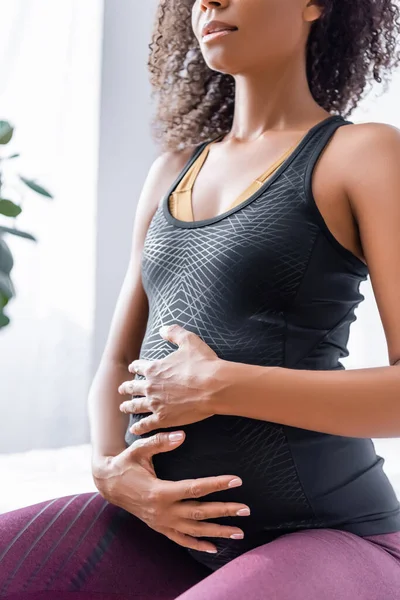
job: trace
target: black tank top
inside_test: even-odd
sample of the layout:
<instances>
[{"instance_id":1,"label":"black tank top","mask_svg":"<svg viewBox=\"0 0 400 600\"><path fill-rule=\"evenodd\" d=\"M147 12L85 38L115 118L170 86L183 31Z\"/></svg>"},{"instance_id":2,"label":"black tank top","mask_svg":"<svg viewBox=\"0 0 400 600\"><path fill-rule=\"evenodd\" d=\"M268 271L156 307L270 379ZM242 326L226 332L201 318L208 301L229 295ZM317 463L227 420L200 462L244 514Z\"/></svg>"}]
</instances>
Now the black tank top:
<instances>
[{"instance_id":1,"label":"black tank top","mask_svg":"<svg viewBox=\"0 0 400 600\"><path fill-rule=\"evenodd\" d=\"M197 148L163 199L152 219L145 240L142 259L142 280L149 304L149 317L139 357L152 360L164 357L178 348L158 335L159 326L177 323L200 336L222 359L241 363L309 370L344 370L340 358L348 356L347 345L350 325L355 319L354 310L364 298L358 288L368 275L367 266L333 236L323 220L312 194L311 181L314 166L336 129L352 122L340 116L331 116L312 127L293 152L257 192L227 212L201 221L180 221L168 209L168 197L205 145ZM243 486L206 496L204 501L230 501L247 503L251 509L251 517L233 517L209 520L242 528L245 534L244 540L212 538L219 551L216 555L189 550L193 557L214 570L243 553L287 533L307 528L339 528L363 536L400 531L399 504L371 440L330 435L248 418L218 415L184 427L187 439L176 450L154 456L154 467L159 478L173 480L231 474L242 477ZM130 444L137 438L127 430L125 440ZM142 416L131 414L129 426Z\"/></svg>"}]
</instances>

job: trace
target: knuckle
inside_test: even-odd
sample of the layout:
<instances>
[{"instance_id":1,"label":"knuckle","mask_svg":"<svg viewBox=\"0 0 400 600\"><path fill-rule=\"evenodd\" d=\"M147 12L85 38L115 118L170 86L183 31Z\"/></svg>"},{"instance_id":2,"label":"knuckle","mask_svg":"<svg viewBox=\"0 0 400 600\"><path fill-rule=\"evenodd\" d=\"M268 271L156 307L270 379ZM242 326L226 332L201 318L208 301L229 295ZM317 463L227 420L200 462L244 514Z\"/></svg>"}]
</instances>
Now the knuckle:
<instances>
[{"instance_id":1,"label":"knuckle","mask_svg":"<svg viewBox=\"0 0 400 600\"><path fill-rule=\"evenodd\" d=\"M197 509L193 511L191 518L194 520L203 520L205 517L204 511Z\"/></svg>"},{"instance_id":2,"label":"knuckle","mask_svg":"<svg viewBox=\"0 0 400 600\"><path fill-rule=\"evenodd\" d=\"M148 496L148 504L154 511L158 509L158 506L161 501L162 497L162 491L158 488L154 488L149 491Z\"/></svg>"},{"instance_id":3,"label":"knuckle","mask_svg":"<svg viewBox=\"0 0 400 600\"><path fill-rule=\"evenodd\" d=\"M162 444L164 442L165 438L164 434L163 434L159 432L150 437L149 439L151 439L152 446L158 446Z\"/></svg>"},{"instance_id":4,"label":"knuckle","mask_svg":"<svg viewBox=\"0 0 400 600\"><path fill-rule=\"evenodd\" d=\"M131 454L135 455L139 455L144 448L146 444L146 440L142 439L137 439L130 445L131 450Z\"/></svg>"},{"instance_id":5,"label":"knuckle","mask_svg":"<svg viewBox=\"0 0 400 600\"><path fill-rule=\"evenodd\" d=\"M194 332L186 330L186 338L187 342L191 343L195 342L195 339L196 341L198 336L194 333Z\"/></svg>"},{"instance_id":6,"label":"knuckle","mask_svg":"<svg viewBox=\"0 0 400 600\"><path fill-rule=\"evenodd\" d=\"M169 411L168 407L164 405L160 402L152 402L152 411L156 416L158 421L163 421L163 423L168 416L169 412Z\"/></svg>"},{"instance_id":7,"label":"knuckle","mask_svg":"<svg viewBox=\"0 0 400 600\"><path fill-rule=\"evenodd\" d=\"M201 487L199 484L195 483L191 483L189 487L189 495L194 498L200 497L201 495Z\"/></svg>"},{"instance_id":8,"label":"knuckle","mask_svg":"<svg viewBox=\"0 0 400 600\"><path fill-rule=\"evenodd\" d=\"M155 389L155 384L151 381L147 380L145 384L144 383L144 388L146 395L151 395L154 393Z\"/></svg>"},{"instance_id":9,"label":"knuckle","mask_svg":"<svg viewBox=\"0 0 400 600\"><path fill-rule=\"evenodd\" d=\"M135 428L135 432L133 432L137 435L140 435L141 433L141 425L140 420L135 420L134 423ZM141 446L144 449L151 445L147 439L143 439L143 438L140 440L136 440L137 442L142 441Z\"/></svg>"},{"instance_id":10,"label":"knuckle","mask_svg":"<svg viewBox=\"0 0 400 600\"><path fill-rule=\"evenodd\" d=\"M146 506L144 513L145 511L145 518L147 522L156 523L160 515L158 507L154 504L150 503Z\"/></svg>"},{"instance_id":11,"label":"knuckle","mask_svg":"<svg viewBox=\"0 0 400 600\"><path fill-rule=\"evenodd\" d=\"M157 372L158 374L158 361L153 361L147 366L146 371L146 377L156 375Z\"/></svg>"}]
</instances>

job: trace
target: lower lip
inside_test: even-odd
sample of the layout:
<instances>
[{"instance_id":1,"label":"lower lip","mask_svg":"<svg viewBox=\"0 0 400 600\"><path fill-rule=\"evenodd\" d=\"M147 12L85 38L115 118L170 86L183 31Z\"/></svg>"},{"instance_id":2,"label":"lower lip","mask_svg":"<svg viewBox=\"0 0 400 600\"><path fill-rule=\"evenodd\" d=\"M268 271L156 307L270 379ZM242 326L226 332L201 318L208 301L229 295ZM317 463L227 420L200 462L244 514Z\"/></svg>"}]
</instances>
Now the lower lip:
<instances>
[{"instance_id":1,"label":"lower lip","mask_svg":"<svg viewBox=\"0 0 400 600\"><path fill-rule=\"evenodd\" d=\"M205 43L221 37L234 32L235 30L223 30L215 32L203 36L202 41Z\"/></svg>"}]
</instances>

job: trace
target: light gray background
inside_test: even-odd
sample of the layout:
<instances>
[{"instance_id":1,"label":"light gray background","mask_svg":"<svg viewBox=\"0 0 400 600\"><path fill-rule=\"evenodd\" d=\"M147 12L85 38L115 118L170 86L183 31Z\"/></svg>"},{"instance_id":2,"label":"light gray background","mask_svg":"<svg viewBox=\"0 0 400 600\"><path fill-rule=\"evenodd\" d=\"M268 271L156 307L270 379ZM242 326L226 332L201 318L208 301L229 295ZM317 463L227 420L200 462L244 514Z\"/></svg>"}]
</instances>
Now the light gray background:
<instances>
[{"instance_id":1,"label":"light gray background","mask_svg":"<svg viewBox=\"0 0 400 600\"><path fill-rule=\"evenodd\" d=\"M93 371L97 365L104 346L116 300L125 272L130 251L133 221L139 195L148 170L158 152L150 138L149 123L152 112L150 101L150 88L146 66L150 36L157 0L150 0L140 3L134 0L106 0L104 16L104 38L102 68L101 110L98 192L96 259L96 306L94 330Z\"/></svg>"}]
</instances>

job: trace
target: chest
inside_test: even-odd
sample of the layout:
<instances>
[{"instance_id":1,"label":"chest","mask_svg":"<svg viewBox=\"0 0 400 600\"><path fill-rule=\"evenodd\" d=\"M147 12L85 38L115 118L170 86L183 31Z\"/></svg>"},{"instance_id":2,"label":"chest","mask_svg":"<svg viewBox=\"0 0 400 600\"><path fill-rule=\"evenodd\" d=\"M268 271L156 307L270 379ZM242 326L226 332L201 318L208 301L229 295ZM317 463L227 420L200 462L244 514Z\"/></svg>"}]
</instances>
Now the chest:
<instances>
[{"instance_id":1,"label":"chest","mask_svg":"<svg viewBox=\"0 0 400 600\"><path fill-rule=\"evenodd\" d=\"M168 223L164 216L165 205L157 210L147 232L142 255L142 275L143 285L150 302L180 302L204 306L215 306L217 297L219 310L233 314L247 314L256 312L267 306L271 309L282 310L295 292L307 265L318 230L308 217L303 195L295 186L287 185L282 195L280 185L272 186L231 214L203 227L184 228Z\"/></svg>"},{"instance_id":2,"label":"chest","mask_svg":"<svg viewBox=\"0 0 400 600\"><path fill-rule=\"evenodd\" d=\"M279 156L266 152L255 154L246 153L229 155L215 149L211 148L195 179L191 192L191 205L193 220L201 220L222 214L248 197L258 188L257 181L262 182L274 173L283 161L285 155Z\"/></svg>"},{"instance_id":3,"label":"chest","mask_svg":"<svg viewBox=\"0 0 400 600\"><path fill-rule=\"evenodd\" d=\"M269 177L273 177L282 162L283 154L277 159L276 153L268 155L268 148L257 154L242 153L228 156L217 152L217 148L212 147L196 178L191 193L191 207L194 220L208 219L224 213L234 205L238 204L255 191L257 186L249 189L249 185L256 181L261 174L270 173ZM352 213L351 208L340 177L340 157L335 150L328 147L317 163L312 174L312 190L315 202L328 228L336 239L359 258L363 260L363 253L358 228ZM283 173L283 185L285 185L285 177ZM270 165L270 169L266 169L266 165Z\"/></svg>"}]
</instances>

